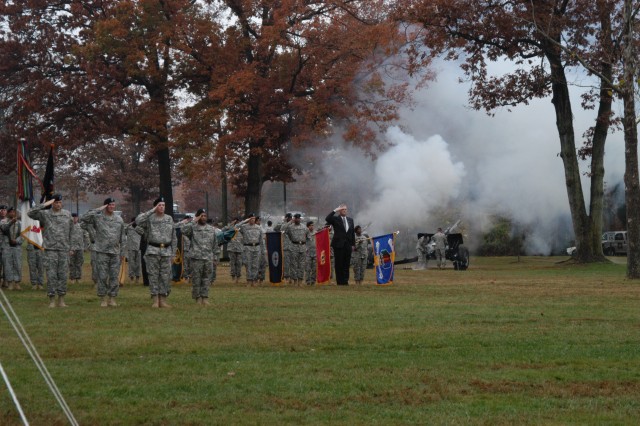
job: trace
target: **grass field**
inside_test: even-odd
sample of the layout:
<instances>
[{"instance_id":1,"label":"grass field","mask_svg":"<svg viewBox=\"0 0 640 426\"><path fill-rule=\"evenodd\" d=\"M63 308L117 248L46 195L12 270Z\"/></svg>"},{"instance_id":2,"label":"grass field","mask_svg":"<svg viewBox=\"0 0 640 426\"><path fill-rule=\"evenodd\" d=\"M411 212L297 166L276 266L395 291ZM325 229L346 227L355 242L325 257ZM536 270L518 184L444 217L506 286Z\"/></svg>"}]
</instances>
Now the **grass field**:
<instances>
[{"instance_id":1,"label":"grass field","mask_svg":"<svg viewBox=\"0 0 640 426\"><path fill-rule=\"evenodd\" d=\"M207 309L193 304L189 285L175 285L169 300L174 309L152 309L146 287L127 284L122 288L117 308L100 308L91 283L70 286L67 309L48 309L45 293L28 290L6 293L77 419L81 425L338 424L637 424L640 417L640 282L626 280L624 264L573 265L562 258L522 257L519 262L514 258L473 258L470 270L397 270L394 286L261 287L249 288L232 284L222 266ZM4 316L0 320L0 359L32 425L66 425L65 417ZM4 386L0 381L0 425L20 424L20 419ZM367 270L367 281L372 282L373 271Z\"/></svg>"}]
</instances>

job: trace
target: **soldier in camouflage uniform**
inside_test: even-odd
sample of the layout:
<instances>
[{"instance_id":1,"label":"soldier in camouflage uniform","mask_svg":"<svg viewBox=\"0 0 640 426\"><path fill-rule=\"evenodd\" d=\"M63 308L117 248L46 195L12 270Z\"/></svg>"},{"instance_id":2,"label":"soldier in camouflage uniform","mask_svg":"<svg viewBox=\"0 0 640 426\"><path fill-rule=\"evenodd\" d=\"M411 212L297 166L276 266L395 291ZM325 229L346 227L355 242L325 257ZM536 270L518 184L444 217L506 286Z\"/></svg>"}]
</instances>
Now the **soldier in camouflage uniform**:
<instances>
[{"instance_id":1,"label":"soldier in camouflage uniform","mask_svg":"<svg viewBox=\"0 0 640 426\"><path fill-rule=\"evenodd\" d=\"M292 223L292 213L285 213L284 223L277 225L275 230L278 231L283 232L283 260L282 258L283 266L283 277L286 283L291 283L291 242L285 231L288 226Z\"/></svg>"},{"instance_id":2,"label":"soldier in camouflage uniform","mask_svg":"<svg viewBox=\"0 0 640 426\"><path fill-rule=\"evenodd\" d=\"M72 212L72 216L74 224L72 231L71 240L69 267L69 278L71 282L78 283L81 278L82 270L82 266L84 262L85 232L78 221L78 215Z\"/></svg>"},{"instance_id":3,"label":"soldier in camouflage uniform","mask_svg":"<svg viewBox=\"0 0 640 426\"><path fill-rule=\"evenodd\" d=\"M182 278L189 279L190 281L191 275L191 266L190 261L191 259L189 255L189 251L191 247L191 241L189 237L182 235L182 260L183 264L182 271ZM188 215L184 218L191 220L194 218L190 215Z\"/></svg>"},{"instance_id":4,"label":"soldier in camouflage uniform","mask_svg":"<svg viewBox=\"0 0 640 426\"><path fill-rule=\"evenodd\" d=\"M135 283L137 284L141 275L141 254L140 249L141 235L136 230L136 225L135 220L126 226L127 245L128 275L131 281L135 279Z\"/></svg>"},{"instance_id":5,"label":"soldier in camouflage uniform","mask_svg":"<svg viewBox=\"0 0 640 426\"><path fill-rule=\"evenodd\" d=\"M230 273L233 282L239 282L241 276L244 246L243 245L242 234L236 230L234 237L228 242L227 246L230 262ZM222 230L225 231L235 227L239 219L235 219Z\"/></svg>"},{"instance_id":6,"label":"soldier in camouflage uniform","mask_svg":"<svg viewBox=\"0 0 640 426\"><path fill-rule=\"evenodd\" d=\"M180 222L179 228L181 229L183 236L188 237L191 241L191 247L188 254L191 261L192 271L192 297L197 303L205 306L209 305L208 300L214 256L218 246L215 228L207 223L207 212L203 209L199 209L196 213L195 220L191 221L187 218Z\"/></svg>"},{"instance_id":7,"label":"soldier in camouflage uniform","mask_svg":"<svg viewBox=\"0 0 640 426\"><path fill-rule=\"evenodd\" d=\"M30 281L33 289L34 290L42 289L44 284L44 276L43 253L39 248L28 242L26 247L29 270Z\"/></svg>"},{"instance_id":8,"label":"soldier in camouflage uniform","mask_svg":"<svg viewBox=\"0 0 640 426\"><path fill-rule=\"evenodd\" d=\"M101 301L100 307L117 306L116 299L119 289L119 282L118 277L121 263L126 254L126 235L124 222L120 216L115 214L116 204L114 198L107 198L101 207L90 210L81 218L85 228L93 228L95 233L95 242L94 247L96 254L96 260L98 276L97 294Z\"/></svg>"},{"instance_id":9,"label":"soldier in camouflage uniform","mask_svg":"<svg viewBox=\"0 0 640 426\"><path fill-rule=\"evenodd\" d=\"M62 209L62 198L61 194L55 194L52 199L30 210L28 214L32 219L40 221L43 232L44 262L47 278L47 294L49 298L49 307L67 307L64 300L67 290L68 266L71 235L73 227L73 220L69 211ZM50 205L52 209L45 209ZM57 294L57 303L54 299Z\"/></svg>"},{"instance_id":10,"label":"soldier in camouflage uniform","mask_svg":"<svg viewBox=\"0 0 640 426\"><path fill-rule=\"evenodd\" d=\"M367 248L368 237L362 233L362 229L360 225L358 225L354 228L355 236L355 250L352 256L352 260L351 260L354 273L355 284L360 285L364 279L367 262L368 253Z\"/></svg>"},{"instance_id":11,"label":"soldier in camouflage uniform","mask_svg":"<svg viewBox=\"0 0 640 426\"><path fill-rule=\"evenodd\" d=\"M295 286L300 286L304 277L305 265L307 250L306 245L309 229L301 223L301 215L297 212L293 217L294 218L286 227L284 231L286 241L287 236L290 242L290 249L289 260L290 266L289 270L291 281Z\"/></svg>"},{"instance_id":12,"label":"soldier in camouflage uniform","mask_svg":"<svg viewBox=\"0 0 640 426\"><path fill-rule=\"evenodd\" d=\"M263 284L266 276L267 260L267 249L264 237L261 246L262 251L260 256L258 270L257 280L259 285ZM262 227L261 222L261 218L256 216L256 224ZM263 229L263 234L265 232Z\"/></svg>"},{"instance_id":13,"label":"soldier in camouflage uniform","mask_svg":"<svg viewBox=\"0 0 640 426\"><path fill-rule=\"evenodd\" d=\"M153 203L154 207L149 211L139 214L136 218L136 223L143 232L147 247L144 257L148 276L150 293L154 301L152 308L170 308L166 301L171 289L171 264L177 245L176 235L172 218L164 213L165 209L164 197L159 197Z\"/></svg>"},{"instance_id":14,"label":"soldier in camouflage uniform","mask_svg":"<svg viewBox=\"0 0 640 426\"><path fill-rule=\"evenodd\" d=\"M0 286L3 288L7 288L8 286L7 282L4 279L4 271L2 257L2 252L5 243L3 238L0 237ZM1 225L7 222L7 212L8 206L2 204L0 207L0 225Z\"/></svg>"},{"instance_id":15,"label":"soldier in camouflage uniform","mask_svg":"<svg viewBox=\"0 0 640 426\"><path fill-rule=\"evenodd\" d=\"M443 233L442 228L438 228L436 233L431 237L431 241L435 242L435 250L436 258L438 262L437 263L438 268L442 268L445 267L446 261L446 256L445 256L447 241L447 236Z\"/></svg>"},{"instance_id":16,"label":"soldier in camouflage uniform","mask_svg":"<svg viewBox=\"0 0 640 426\"><path fill-rule=\"evenodd\" d=\"M219 262L221 250L219 243L220 242L219 238L222 230L213 225L213 221L209 220L210 225L213 226L216 235L216 239L217 243L215 246L214 252L213 254L212 269L210 277L210 283L212 286L217 277L217 267Z\"/></svg>"},{"instance_id":17,"label":"soldier in camouflage uniform","mask_svg":"<svg viewBox=\"0 0 640 426\"><path fill-rule=\"evenodd\" d=\"M261 227L255 223L255 215L250 214L248 218L244 220L238 228L239 232L242 236L244 248L244 252L246 265L247 281L247 286L254 286L257 282L258 269L260 256L263 252L262 246L264 243L264 235Z\"/></svg>"},{"instance_id":18,"label":"soldier in camouflage uniform","mask_svg":"<svg viewBox=\"0 0 640 426\"><path fill-rule=\"evenodd\" d=\"M22 230L21 226L21 222L17 217L15 209L11 206L8 210L7 221L0 225L0 229L2 232L3 245L2 252L2 257L4 276L9 290L21 290L22 268L22 243L23 239L20 234Z\"/></svg>"},{"instance_id":19,"label":"soldier in camouflage uniform","mask_svg":"<svg viewBox=\"0 0 640 426\"><path fill-rule=\"evenodd\" d=\"M315 241L314 222L309 220L306 224L309 234L307 235L306 248L306 285L315 285L316 281L317 260L316 256L317 256Z\"/></svg>"}]
</instances>

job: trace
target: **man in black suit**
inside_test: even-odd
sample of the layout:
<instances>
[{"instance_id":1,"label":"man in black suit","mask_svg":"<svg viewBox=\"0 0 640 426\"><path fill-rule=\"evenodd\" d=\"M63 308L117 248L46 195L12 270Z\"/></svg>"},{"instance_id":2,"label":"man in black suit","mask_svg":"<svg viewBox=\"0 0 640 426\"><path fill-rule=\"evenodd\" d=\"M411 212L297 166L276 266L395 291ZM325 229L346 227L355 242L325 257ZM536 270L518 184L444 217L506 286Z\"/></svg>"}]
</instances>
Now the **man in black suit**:
<instances>
[{"instance_id":1,"label":"man in black suit","mask_svg":"<svg viewBox=\"0 0 640 426\"><path fill-rule=\"evenodd\" d=\"M332 211L326 218L326 222L333 226L334 234L331 244L334 251L334 255L336 279L337 285L348 285L349 276L350 262L352 251L355 244L355 236L353 219L347 216L347 206L344 203Z\"/></svg>"}]
</instances>

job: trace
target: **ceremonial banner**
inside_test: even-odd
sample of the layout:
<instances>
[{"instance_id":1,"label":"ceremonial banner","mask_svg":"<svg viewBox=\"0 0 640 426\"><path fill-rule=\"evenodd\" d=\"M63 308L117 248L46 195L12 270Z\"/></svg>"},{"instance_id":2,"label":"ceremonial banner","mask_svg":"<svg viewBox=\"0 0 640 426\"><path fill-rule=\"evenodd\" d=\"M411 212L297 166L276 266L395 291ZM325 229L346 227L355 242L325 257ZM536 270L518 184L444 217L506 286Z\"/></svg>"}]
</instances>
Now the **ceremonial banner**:
<instances>
[{"instance_id":1,"label":"ceremonial banner","mask_svg":"<svg viewBox=\"0 0 640 426\"><path fill-rule=\"evenodd\" d=\"M266 240L269 274L269 280L271 284L276 285L282 283L284 267L283 260L283 253L282 232L266 232Z\"/></svg>"},{"instance_id":2,"label":"ceremonial banner","mask_svg":"<svg viewBox=\"0 0 640 426\"><path fill-rule=\"evenodd\" d=\"M316 254L316 278L318 284L328 284L331 276L331 252L329 232L329 228L327 227L322 229L315 234Z\"/></svg>"},{"instance_id":3,"label":"ceremonial banner","mask_svg":"<svg viewBox=\"0 0 640 426\"><path fill-rule=\"evenodd\" d=\"M19 201L18 209L20 213L22 227L21 236L29 243L42 250L43 240L39 222L30 218L27 213L34 204L33 191L33 181L34 177L41 185L41 183L31 166L30 161L30 155L26 141L21 141L18 146L17 159L17 197Z\"/></svg>"},{"instance_id":4,"label":"ceremonial banner","mask_svg":"<svg viewBox=\"0 0 640 426\"><path fill-rule=\"evenodd\" d=\"M52 143L51 145L44 177L42 183L42 194L40 202L41 203L51 199L54 194L54 155L53 151L55 146Z\"/></svg>"},{"instance_id":5,"label":"ceremonial banner","mask_svg":"<svg viewBox=\"0 0 640 426\"><path fill-rule=\"evenodd\" d=\"M394 271L394 266L395 254L394 245L395 234L388 234L372 238L374 254L374 260L376 279L378 285L389 285L393 283Z\"/></svg>"}]
</instances>

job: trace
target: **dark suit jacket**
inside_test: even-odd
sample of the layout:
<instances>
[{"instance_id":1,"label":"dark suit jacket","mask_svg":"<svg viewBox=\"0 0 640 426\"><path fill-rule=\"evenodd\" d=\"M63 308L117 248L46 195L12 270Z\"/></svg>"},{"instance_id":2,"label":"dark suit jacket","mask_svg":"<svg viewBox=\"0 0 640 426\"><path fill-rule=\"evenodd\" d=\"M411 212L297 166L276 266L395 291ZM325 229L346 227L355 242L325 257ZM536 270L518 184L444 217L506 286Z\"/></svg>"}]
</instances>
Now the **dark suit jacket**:
<instances>
[{"instance_id":1,"label":"dark suit jacket","mask_svg":"<svg viewBox=\"0 0 640 426\"><path fill-rule=\"evenodd\" d=\"M333 226L334 233L331 245L333 248L347 248L355 245L355 240L354 223L352 218L347 217L349 227L348 231L345 231L344 224L340 215L332 211L326 218L326 222Z\"/></svg>"}]
</instances>

